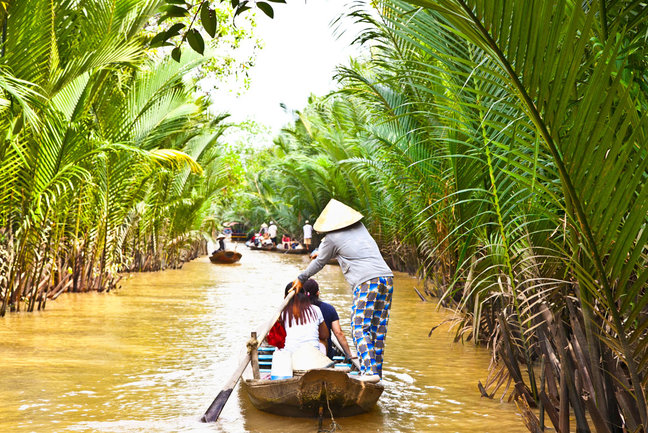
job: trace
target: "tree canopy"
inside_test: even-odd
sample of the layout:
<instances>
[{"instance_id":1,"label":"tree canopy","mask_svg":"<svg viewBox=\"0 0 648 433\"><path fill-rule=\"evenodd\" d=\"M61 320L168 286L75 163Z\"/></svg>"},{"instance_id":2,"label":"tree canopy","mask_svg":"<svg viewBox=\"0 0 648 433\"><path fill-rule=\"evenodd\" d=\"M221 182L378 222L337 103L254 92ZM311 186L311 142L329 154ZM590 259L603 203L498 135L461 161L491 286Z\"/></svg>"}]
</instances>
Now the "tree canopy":
<instances>
[{"instance_id":1,"label":"tree canopy","mask_svg":"<svg viewBox=\"0 0 648 433\"><path fill-rule=\"evenodd\" d=\"M220 141L228 116L207 114L207 101L196 97L192 73L209 59L189 52L178 62L150 51L150 27L160 21L160 11L169 6L162 0L72 1L21 0L2 4L4 26L0 64L0 184L0 264L0 315L9 310L44 308L47 299L65 291L106 290L117 284L119 271L160 269L178 266L204 249L206 236L215 222L210 217L213 207L228 200L227 186L235 180L238 165ZM229 8L229 19L235 12Z\"/></svg>"},{"instance_id":2,"label":"tree canopy","mask_svg":"<svg viewBox=\"0 0 648 433\"><path fill-rule=\"evenodd\" d=\"M270 2L185 2L181 0L0 0L0 18L3 22L0 87L0 313L44 307L46 301L66 290L104 290L115 286L120 271L160 269L178 265L204 251L206 239L223 218L237 215L253 226L272 218L284 232L299 236L304 219L314 219L332 197L360 210L392 267L417 273L443 303L461 312L455 338L489 346L494 358L492 375L480 391L488 398L501 391L517 402L531 431L542 431L545 412L556 431L568 432L572 413L579 432L641 432L648 427L648 342L647 167L646 146L648 7L638 1L446 0L389 0L354 3L340 24L348 20L366 26L356 42L367 45L370 56L337 69L338 91L311 99L268 149L242 151L223 142L227 116L208 115L208 99L195 97L195 68L207 65L210 73L226 74L238 65L201 56L228 30L233 44L248 34L226 24L253 6L272 18Z\"/></svg>"}]
</instances>

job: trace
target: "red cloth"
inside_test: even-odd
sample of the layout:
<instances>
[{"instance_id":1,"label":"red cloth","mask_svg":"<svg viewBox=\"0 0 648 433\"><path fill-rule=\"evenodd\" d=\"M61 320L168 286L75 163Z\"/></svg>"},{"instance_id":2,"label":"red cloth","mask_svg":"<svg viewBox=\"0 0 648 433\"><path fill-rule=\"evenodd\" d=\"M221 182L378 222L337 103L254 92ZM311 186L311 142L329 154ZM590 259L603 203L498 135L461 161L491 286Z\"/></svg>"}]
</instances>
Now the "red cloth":
<instances>
[{"instance_id":1,"label":"red cloth","mask_svg":"<svg viewBox=\"0 0 648 433\"><path fill-rule=\"evenodd\" d=\"M283 325L279 320L273 326L269 332L266 338L267 342L271 345L276 347L280 349L284 347L285 344L286 332Z\"/></svg>"}]
</instances>

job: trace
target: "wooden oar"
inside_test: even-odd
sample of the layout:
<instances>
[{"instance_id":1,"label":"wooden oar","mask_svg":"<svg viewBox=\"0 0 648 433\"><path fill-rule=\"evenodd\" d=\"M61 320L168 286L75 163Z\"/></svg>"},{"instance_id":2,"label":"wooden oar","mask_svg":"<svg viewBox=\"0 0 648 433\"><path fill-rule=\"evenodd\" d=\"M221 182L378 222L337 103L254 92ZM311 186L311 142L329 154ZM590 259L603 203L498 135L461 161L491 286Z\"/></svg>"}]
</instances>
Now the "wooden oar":
<instances>
[{"instance_id":1,"label":"wooden oar","mask_svg":"<svg viewBox=\"0 0 648 433\"><path fill-rule=\"evenodd\" d=\"M250 354L248 351L229 380L224 386L207 410L201 419L202 422L215 422L218 418L224 406L241 376L245 370L250 360ZM291 290L284 299L280 307L275 312L270 320L260 328L257 333L259 342L263 340L278 319L281 313L295 294L295 290Z\"/></svg>"}]
</instances>

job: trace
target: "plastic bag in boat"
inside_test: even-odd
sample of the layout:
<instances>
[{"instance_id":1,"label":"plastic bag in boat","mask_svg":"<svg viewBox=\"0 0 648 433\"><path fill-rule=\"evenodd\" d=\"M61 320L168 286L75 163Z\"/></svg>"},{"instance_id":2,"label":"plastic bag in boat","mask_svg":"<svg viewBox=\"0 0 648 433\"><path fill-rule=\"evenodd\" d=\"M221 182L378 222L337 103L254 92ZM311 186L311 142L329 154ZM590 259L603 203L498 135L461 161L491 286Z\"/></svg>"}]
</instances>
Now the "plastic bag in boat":
<instances>
[{"instance_id":1,"label":"plastic bag in boat","mask_svg":"<svg viewBox=\"0 0 648 433\"><path fill-rule=\"evenodd\" d=\"M293 377L292 360L292 353L286 350L280 349L274 352L272 361L271 370L271 380L287 379Z\"/></svg>"}]
</instances>

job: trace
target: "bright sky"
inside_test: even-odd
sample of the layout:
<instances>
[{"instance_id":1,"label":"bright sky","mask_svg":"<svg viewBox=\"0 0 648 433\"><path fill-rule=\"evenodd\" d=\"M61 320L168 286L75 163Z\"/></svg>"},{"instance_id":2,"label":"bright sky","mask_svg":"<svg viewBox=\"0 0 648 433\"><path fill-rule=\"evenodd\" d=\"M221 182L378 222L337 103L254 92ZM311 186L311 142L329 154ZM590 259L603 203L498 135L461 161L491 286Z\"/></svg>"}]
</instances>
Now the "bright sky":
<instances>
[{"instance_id":1,"label":"bright sky","mask_svg":"<svg viewBox=\"0 0 648 433\"><path fill-rule=\"evenodd\" d=\"M339 36L330 23L346 10L345 4L350 0L288 0L288 4L271 3L275 11L274 19L269 18L259 11L256 12L257 26L255 33L263 42L263 48L258 54L254 68L250 72L250 89L238 97L236 88L220 92L216 106L219 111L227 111L232 114L231 121L238 122L250 119L267 126L275 133L292 120L292 116L280 107L280 103L285 104L289 110L301 110L306 104L311 93L321 97L336 87L333 78L337 64L348 64L349 57L357 57L361 50L358 46L351 47L350 43L355 36L351 31Z\"/></svg>"}]
</instances>

